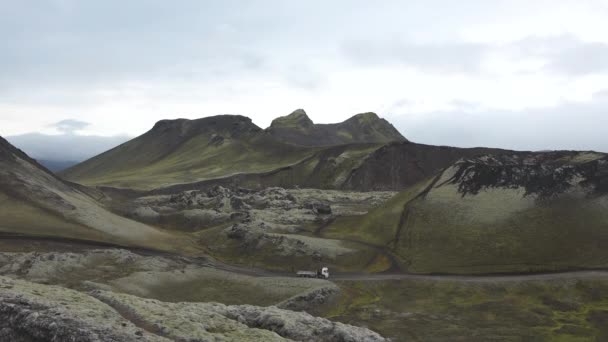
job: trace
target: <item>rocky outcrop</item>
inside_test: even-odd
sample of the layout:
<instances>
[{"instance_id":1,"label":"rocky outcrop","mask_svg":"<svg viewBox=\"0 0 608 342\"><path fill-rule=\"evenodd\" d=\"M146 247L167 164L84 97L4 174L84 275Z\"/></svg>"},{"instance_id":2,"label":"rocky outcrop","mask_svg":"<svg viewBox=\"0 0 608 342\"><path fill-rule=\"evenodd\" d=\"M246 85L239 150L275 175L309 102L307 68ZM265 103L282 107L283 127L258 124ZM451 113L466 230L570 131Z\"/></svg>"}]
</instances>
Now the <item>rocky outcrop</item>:
<instances>
[{"instance_id":1,"label":"rocky outcrop","mask_svg":"<svg viewBox=\"0 0 608 342\"><path fill-rule=\"evenodd\" d=\"M235 240L239 243L243 253L255 253L256 250L265 249L270 250L271 254L280 256L291 257L296 257L309 256L318 259L325 258L334 259L338 256L355 252L355 250L345 247L342 241L303 236L292 234L284 234L273 232L277 230L276 226L267 224L261 221L247 221L235 224L223 231L229 239Z\"/></svg>"},{"instance_id":2,"label":"rocky outcrop","mask_svg":"<svg viewBox=\"0 0 608 342\"><path fill-rule=\"evenodd\" d=\"M487 188L505 188L514 189L521 188L525 189L525 195L537 195L541 198L553 197L568 191L577 186L585 187L592 192L600 194L608 193L608 155L592 152L579 152L562 151L558 152L528 153L517 153L487 156L462 160L454 165L455 171L449 182L454 184L458 184L459 190L463 195L469 194L474 195Z\"/></svg>"},{"instance_id":3,"label":"rocky outcrop","mask_svg":"<svg viewBox=\"0 0 608 342\"><path fill-rule=\"evenodd\" d=\"M59 287L42 285L0 277L0 340L7 341L29 342L34 341L67 341L100 342L135 341L170 341L170 340L147 332L123 317L110 307L85 294Z\"/></svg>"},{"instance_id":4,"label":"rocky outcrop","mask_svg":"<svg viewBox=\"0 0 608 342\"><path fill-rule=\"evenodd\" d=\"M298 109L290 114L273 120L270 127L265 130L271 136L281 141L293 144L305 146L323 146L338 145L354 143L384 143L394 141L407 141L389 122L384 119L379 118L375 113L366 113L358 114L343 122L332 124L314 124L303 109Z\"/></svg>"},{"instance_id":5,"label":"rocky outcrop","mask_svg":"<svg viewBox=\"0 0 608 342\"><path fill-rule=\"evenodd\" d=\"M93 296L110 305L128 313L142 322L150 323L153 329L173 339L199 338L203 340L221 336L227 340L242 341L278 340L315 341L385 341L380 335L367 329L352 326L315 317L303 312L295 312L274 307L261 307L246 305L235 305L229 306L216 303L165 303L154 300L143 300L137 297L102 291L94 291Z\"/></svg>"},{"instance_id":6,"label":"rocky outcrop","mask_svg":"<svg viewBox=\"0 0 608 342\"><path fill-rule=\"evenodd\" d=\"M205 190L193 190L178 192L171 195L154 195L137 198L134 202L133 208L126 213L127 216L139 221L184 230L198 230L231 222L236 223L246 220L264 222L273 232L295 232L300 225L332 219L335 215L354 215L366 212L361 210L379 205L395 194L390 192L373 192L364 194L355 192L321 191L310 189L286 189L274 187L256 191L242 188L231 188L215 186Z\"/></svg>"},{"instance_id":7,"label":"rocky outcrop","mask_svg":"<svg viewBox=\"0 0 608 342\"><path fill-rule=\"evenodd\" d=\"M70 252L38 252L10 253L6 252L0 253L0 276L4 275L16 277L36 282L58 284L75 287L81 287L81 282L88 281L103 281L124 276L132 272L147 272L151 271L158 272L185 268L188 264L188 260L179 257L145 256L126 250L114 248L110 249L93 249Z\"/></svg>"},{"instance_id":8,"label":"rocky outcrop","mask_svg":"<svg viewBox=\"0 0 608 342\"><path fill-rule=\"evenodd\" d=\"M170 134L176 137L187 138L195 135L209 132L213 134L214 140L217 141L221 134L231 138L244 134L260 132L260 128L254 124L250 118L239 115L218 115L194 120L185 119L163 120L157 122L147 134L159 134L161 135Z\"/></svg>"},{"instance_id":9,"label":"rocky outcrop","mask_svg":"<svg viewBox=\"0 0 608 342\"><path fill-rule=\"evenodd\" d=\"M293 340L300 341L340 341L344 342L351 341L383 341L386 340L376 333L364 328L355 327L337 322L333 322L326 319L314 317L306 313L298 313L291 311L284 310L273 307L264 308L249 306L229 306L222 309L226 317L243 322L250 327L257 327L274 331L280 335Z\"/></svg>"},{"instance_id":10,"label":"rocky outcrop","mask_svg":"<svg viewBox=\"0 0 608 342\"><path fill-rule=\"evenodd\" d=\"M228 306L215 303L169 303L106 291L93 290L89 295L61 287L30 283L25 281L0 277L0 340L24 342L39 341L82 341L86 342L159 341L285 341L289 340L304 341L385 341L383 337L372 331L315 317L308 314L284 310L274 307L259 307L247 305Z\"/></svg>"},{"instance_id":11,"label":"rocky outcrop","mask_svg":"<svg viewBox=\"0 0 608 342\"><path fill-rule=\"evenodd\" d=\"M330 286L320 287L312 289L303 293L298 294L278 304L277 307L284 309L295 311L305 311L312 310L331 301L336 298L340 290L338 286L333 284Z\"/></svg>"}]
</instances>

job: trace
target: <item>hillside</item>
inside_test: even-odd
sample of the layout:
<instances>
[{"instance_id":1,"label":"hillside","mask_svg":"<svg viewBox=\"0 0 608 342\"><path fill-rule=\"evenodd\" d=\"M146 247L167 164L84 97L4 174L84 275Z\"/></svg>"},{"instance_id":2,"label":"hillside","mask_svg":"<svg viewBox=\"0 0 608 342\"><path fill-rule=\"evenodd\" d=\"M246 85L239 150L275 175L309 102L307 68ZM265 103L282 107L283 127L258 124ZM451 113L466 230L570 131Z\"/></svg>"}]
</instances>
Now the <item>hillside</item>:
<instances>
[{"instance_id":1,"label":"hillside","mask_svg":"<svg viewBox=\"0 0 608 342\"><path fill-rule=\"evenodd\" d=\"M324 236L348 238L370 242L392 251L401 261L405 269L411 272L440 273L524 272L584 268L602 268L608 266L608 252L603 248L608 242L608 155L591 152L550 152L542 153L523 152L499 154L460 160L435 177L431 177L397 196L385 205L361 217L339 219L325 230Z\"/></svg>"},{"instance_id":2,"label":"hillside","mask_svg":"<svg viewBox=\"0 0 608 342\"><path fill-rule=\"evenodd\" d=\"M88 185L106 185L144 189L149 189L173 184L186 183L244 173L264 172L298 162L314 153L313 149L278 143L268 136L247 117L232 115L221 115L194 120L181 119L160 121L148 132L113 149L66 170L61 173L62 177Z\"/></svg>"},{"instance_id":3,"label":"hillside","mask_svg":"<svg viewBox=\"0 0 608 342\"><path fill-rule=\"evenodd\" d=\"M320 141L317 134L332 140L335 146L304 146L293 141L282 141L280 132L290 135L287 131L274 129L278 127L308 127L297 111L289 116L277 119L266 132L257 126L248 117L233 115L222 115L193 120L180 119L160 121L148 132L111 150L61 172L61 176L69 180L92 186L98 185L146 190L212 180L216 183L245 179L245 184L276 185L288 187L299 186L308 186L324 188L340 188L353 169L361 164L367 155L382 146L383 142L404 139L391 125L372 114L357 115L343 123L331 125L313 125L310 139ZM351 138L345 140L341 138L347 131Z\"/></svg>"},{"instance_id":4,"label":"hillside","mask_svg":"<svg viewBox=\"0 0 608 342\"><path fill-rule=\"evenodd\" d=\"M469 158L486 154L500 154L510 151L492 148L464 148L418 144L406 141L387 144L369 154L356 169L354 169L342 186L342 188L364 191L373 190L403 190L437 173L462 158Z\"/></svg>"},{"instance_id":5,"label":"hillside","mask_svg":"<svg viewBox=\"0 0 608 342\"><path fill-rule=\"evenodd\" d=\"M341 123L329 124L314 124L303 109L299 109L288 115L273 120L266 132L278 140L293 144L305 146L326 146L356 143L385 143L395 141L407 141L389 122L384 119L379 118L375 113L368 113L358 114Z\"/></svg>"},{"instance_id":6,"label":"hillside","mask_svg":"<svg viewBox=\"0 0 608 342\"><path fill-rule=\"evenodd\" d=\"M94 191L63 181L2 138L0 140L0 231L4 233L93 240L130 245L168 247L176 239L154 228L124 218L111 213L103 208L97 201L84 191L94 194Z\"/></svg>"},{"instance_id":7,"label":"hillside","mask_svg":"<svg viewBox=\"0 0 608 342\"><path fill-rule=\"evenodd\" d=\"M164 187L151 191L155 193L168 193L193 189L208 189L217 185L258 189L277 186L287 188L301 187L308 188L352 190L359 191L400 191L406 189L431 176L435 175L461 158L468 158L491 153L503 153L509 151L487 148L462 148L426 145L407 142L400 143L396 142L388 144L359 144L341 145L323 148L300 162L267 172L255 173L246 173L192 183Z\"/></svg>"}]
</instances>

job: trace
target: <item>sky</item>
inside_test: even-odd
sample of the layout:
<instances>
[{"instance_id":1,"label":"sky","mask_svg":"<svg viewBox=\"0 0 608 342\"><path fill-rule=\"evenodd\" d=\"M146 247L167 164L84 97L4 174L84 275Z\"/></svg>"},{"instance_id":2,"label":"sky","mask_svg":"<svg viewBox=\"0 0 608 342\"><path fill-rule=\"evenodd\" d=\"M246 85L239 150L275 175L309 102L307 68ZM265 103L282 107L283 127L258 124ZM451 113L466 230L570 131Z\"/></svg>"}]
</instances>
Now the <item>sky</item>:
<instances>
[{"instance_id":1,"label":"sky","mask_svg":"<svg viewBox=\"0 0 608 342\"><path fill-rule=\"evenodd\" d=\"M608 139L604 136L608 121L608 1L592 0L472 0L380 1L338 0L330 1L234 0L216 1L160 1L0 0L0 136L11 136L32 133L50 135L120 137L141 135L160 119L195 118L219 114L241 114L251 117L258 126L267 127L273 119L303 107L315 123L340 122L357 113L372 111L392 122L407 138L415 142L457 146L487 146L529 150L562 149L590 149L608 152Z\"/></svg>"}]
</instances>

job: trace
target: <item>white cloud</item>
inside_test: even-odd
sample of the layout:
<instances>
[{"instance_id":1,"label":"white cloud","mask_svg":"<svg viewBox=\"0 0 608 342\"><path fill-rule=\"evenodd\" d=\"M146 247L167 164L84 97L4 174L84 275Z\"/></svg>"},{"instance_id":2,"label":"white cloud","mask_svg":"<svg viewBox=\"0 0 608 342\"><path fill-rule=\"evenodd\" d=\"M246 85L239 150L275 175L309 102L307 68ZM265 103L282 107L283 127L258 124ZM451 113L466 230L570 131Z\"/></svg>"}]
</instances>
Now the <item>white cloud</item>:
<instances>
[{"instance_id":1,"label":"white cloud","mask_svg":"<svg viewBox=\"0 0 608 342\"><path fill-rule=\"evenodd\" d=\"M9 135L34 131L52 133L51 124L70 116L89 123L80 133L106 135L141 134L161 119L183 117L192 118L223 113L237 113L251 116L257 124L265 128L273 118L303 107L316 122L337 122L359 112L372 111L404 123L412 118L432 136L447 135L434 122L443 118L436 113L465 113L473 118L471 132L482 137L499 113L530 113L547 109L559 113L564 129L577 123L577 116L564 114L576 104L600 106L593 95L608 86L608 9L604 1L543 0L533 1L499 1L475 0L460 2L434 0L422 2L389 0L374 5L366 1L288 2L275 0L204 2L192 0L170 5L163 1L87 2L64 0L29 6L14 1L0 5L0 38L4 42L0 59L0 134ZM469 140L449 134L456 146ZM517 137L518 141L535 145L532 137ZM589 111L602 120L603 110ZM537 117L553 124L549 114ZM478 141L487 146L496 140ZM403 125L405 136L412 130Z\"/></svg>"}]
</instances>

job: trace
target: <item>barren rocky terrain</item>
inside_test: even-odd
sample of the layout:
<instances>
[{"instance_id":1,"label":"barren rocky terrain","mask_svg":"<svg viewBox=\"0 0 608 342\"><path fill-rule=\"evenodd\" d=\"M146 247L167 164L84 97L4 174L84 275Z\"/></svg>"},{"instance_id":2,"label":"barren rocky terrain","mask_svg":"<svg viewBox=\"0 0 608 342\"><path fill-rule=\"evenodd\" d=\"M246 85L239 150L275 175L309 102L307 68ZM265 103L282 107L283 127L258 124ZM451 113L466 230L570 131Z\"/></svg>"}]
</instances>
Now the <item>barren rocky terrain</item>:
<instances>
[{"instance_id":1,"label":"barren rocky terrain","mask_svg":"<svg viewBox=\"0 0 608 342\"><path fill-rule=\"evenodd\" d=\"M196 341L287 341L291 340L308 341L385 341L381 336L369 330L333 322L302 313L280 309L276 307L260 307L248 305L236 305L228 306L217 303L168 303L110 291L96 290L85 293L56 286L38 284L4 277L0 277L0 339L15 341L49 340L54 341Z\"/></svg>"}]
</instances>

